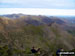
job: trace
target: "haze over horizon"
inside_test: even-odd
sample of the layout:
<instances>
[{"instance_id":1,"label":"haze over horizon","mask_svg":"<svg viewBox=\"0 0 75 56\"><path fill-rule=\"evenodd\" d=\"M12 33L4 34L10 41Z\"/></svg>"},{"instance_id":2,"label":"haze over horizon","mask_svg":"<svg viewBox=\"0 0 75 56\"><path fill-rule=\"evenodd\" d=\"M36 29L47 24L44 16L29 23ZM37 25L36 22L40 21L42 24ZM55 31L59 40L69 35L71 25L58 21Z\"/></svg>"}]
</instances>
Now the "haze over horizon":
<instances>
[{"instance_id":1,"label":"haze over horizon","mask_svg":"<svg viewBox=\"0 0 75 56\"><path fill-rule=\"evenodd\" d=\"M20 13L28 15L44 15L57 16L75 16L75 10L73 9L64 9L66 10L62 9L45 9L33 8L3 8L5 9L1 8L0 9L0 15L9 14L19 14Z\"/></svg>"},{"instance_id":2,"label":"haze over horizon","mask_svg":"<svg viewBox=\"0 0 75 56\"><path fill-rule=\"evenodd\" d=\"M38 0L12 0L14 1L8 0L1 0L0 3L0 15L6 14L10 14L17 13L15 14L20 13L21 13L29 15L45 15L58 16L75 16L75 0L60 0L62 1L58 0L40 0L42 1Z\"/></svg>"}]
</instances>

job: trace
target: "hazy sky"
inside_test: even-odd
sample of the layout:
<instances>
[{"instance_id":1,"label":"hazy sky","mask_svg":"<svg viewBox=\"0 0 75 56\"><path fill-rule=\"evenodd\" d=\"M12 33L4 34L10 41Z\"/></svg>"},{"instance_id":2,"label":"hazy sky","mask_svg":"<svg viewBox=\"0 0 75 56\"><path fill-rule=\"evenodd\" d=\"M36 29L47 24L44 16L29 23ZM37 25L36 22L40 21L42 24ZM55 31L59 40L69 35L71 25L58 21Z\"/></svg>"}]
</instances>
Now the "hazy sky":
<instances>
[{"instance_id":1,"label":"hazy sky","mask_svg":"<svg viewBox=\"0 0 75 56\"><path fill-rule=\"evenodd\" d=\"M0 14L6 14L6 13L11 14L11 13L24 13L24 14L41 14L41 11L42 11L42 14L45 14L45 15L51 15L52 14L52 15L75 15L75 0L0 0ZM9 8L11 8L11 12ZM13 9L14 7L15 9ZM38 13L37 13L38 10ZM18 8L16 9L16 8ZM21 9L23 9L21 10ZM17 11L18 10L18 11ZM23 10L23 11L22 10ZM47 11L48 10L48 11ZM36 12L35 11L36 11ZM33 13L34 12L34 13Z\"/></svg>"},{"instance_id":2,"label":"hazy sky","mask_svg":"<svg viewBox=\"0 0 75 56\"><path fill-rule=\"evenodd\" d=\"M6 8L8 7L9 8L43 8L56 9L75 9L75 0L0 0L0 7L3 8L7 7Z\"/></svg>"}]
</instances>

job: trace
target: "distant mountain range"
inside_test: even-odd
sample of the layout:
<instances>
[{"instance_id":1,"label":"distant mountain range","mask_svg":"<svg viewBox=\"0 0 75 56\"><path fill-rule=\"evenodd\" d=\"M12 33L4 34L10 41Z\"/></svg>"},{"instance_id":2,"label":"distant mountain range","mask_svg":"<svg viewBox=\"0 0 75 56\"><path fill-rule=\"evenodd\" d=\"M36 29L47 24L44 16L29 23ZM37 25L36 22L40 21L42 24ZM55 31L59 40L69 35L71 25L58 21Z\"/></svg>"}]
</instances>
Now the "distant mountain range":
<instances>
[{"instance_id":1,"label":"distant mountain range","mask_svg":"<svg viewBox=\"0 0 75 56\"><path fill-rule=\"evenodd\" d=\"M73 16L54 16L55 18L67 20L69 23L74 23L75 25L75 17ZM0 16L7 17L12 19L16 19L24 16L29 16L31 15L20 14L22 13L18 14L12 14L4 15L0 15ZM49 18L53 17L51 16L46 16L47 18L48 21L49 19ZM36 17L38 16L34 15L32 16L36 16ZM40 15L39 16L40 18Z\"/></svg>"},{"instance_id":2,"label":"distant mountain range","mask_svg":"<svg viewBox=\"0 0 75 56\"><path fill-rule=\"evenodd\" d=\"M16 19L23 18L25 21L25 19L31 22L30 20L32 20L32 22L33 22L37 21L35 20L43 22L46 24L50 24L49 23L55 22L59 24L61 24L66 23L64 21L57 17L51 17L53 16L49 17L45 16L39 16L41 15L37 16L33 15L34 16L29 15L19 14L11 14L9 15L1 15L2 17L6 17L12 19ZM36 21L33 21L34 20Z\"/></svg>"},{"instance_id":3,"label":"distant mountain range","mask_svg":"<svg viewBox=\"0 0 75 56\"><path fill-rule=\"evenodd\" d=\"M11 18L15 19L21 17L22 16L26 16L23 14L8 14L6 15L0 15L1 16Z\"/></svg>"}]
</instances>

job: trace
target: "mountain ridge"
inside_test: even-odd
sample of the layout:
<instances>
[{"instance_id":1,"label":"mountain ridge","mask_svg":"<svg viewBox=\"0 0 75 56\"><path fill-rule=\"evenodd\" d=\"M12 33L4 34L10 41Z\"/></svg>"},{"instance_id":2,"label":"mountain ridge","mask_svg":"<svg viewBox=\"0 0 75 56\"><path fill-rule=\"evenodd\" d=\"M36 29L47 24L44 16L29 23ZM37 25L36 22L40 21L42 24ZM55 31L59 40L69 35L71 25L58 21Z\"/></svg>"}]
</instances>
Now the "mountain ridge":
<instances>
[{"instance_id":1,"label":"mountain ridge","mask_svg":"<svg viewBox=\"0 0 75 56\"><path fill-rule=\"evenodd\" d=\"M48 54L49 52L48 56L52 54L51 53L57 52L56 51L57 49L62 48L67 51L72 50L75 48L75 44L74 46L75 41L75 37L74 33L73 35L66 30L70 30L69 31L73 28L68 29L64 29L63 27L68 26L64 21L58 18L54 17L48 18L50 17L42 16L31 16L27 15L29 16L25 16L15 19L10 19L12 18L4 19L7 17L0 17L0 26L1 24L0 29L0 46L6 46L7 44L8 48L17 49L17 51L20 50L25 51L25 52L21 54L26 54L30 53L30 49L34 46L38 48L42 48L41 49L46 51ZM47 56L47 55L44 51L44 55L45 53L46 55ZM17 55L16 52L15 55ZM23 56L25 55L20 55Z\"/></svg>"}]
</instances>

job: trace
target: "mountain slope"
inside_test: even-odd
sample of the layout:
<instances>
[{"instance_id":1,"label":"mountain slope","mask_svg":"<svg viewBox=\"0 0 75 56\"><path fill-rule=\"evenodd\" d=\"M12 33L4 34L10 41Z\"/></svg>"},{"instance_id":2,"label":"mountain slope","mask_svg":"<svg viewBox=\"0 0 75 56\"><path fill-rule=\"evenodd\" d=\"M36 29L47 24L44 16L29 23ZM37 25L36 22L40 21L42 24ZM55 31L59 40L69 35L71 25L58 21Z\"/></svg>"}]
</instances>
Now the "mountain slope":
<instances>
[{"instance_id":1,"label":"mountain slope","mask_svg":"<svg viewBox=\"0 0 75 56\"><path fill-rule=\"evenodd\" d=\"M37 48L41 48L41 50L43 50L47 52L47 53L51 53L49 54L50 56L51 54L52 53L56 51L57 49L62 48L67 51L68 49L68 51L74 49L75 47L74 42L75 44L75 36L71 36L73 35L69 33L61 27L61 25L56 22L53 22L54 23L50 26L47 24L42 23L44 22L43 20L43 22L39 20L37 20L39 24L37 27L37 25L33 25L37 23L36 21L34 22L36 23L32 24L34 20L33 18L35 17L31 18L33 19L33 21L29 21L28 23L28 19L24 18L26 17L17 19L11 19L7 18L7 19L4 17L0 17L0 26L1 24L0 29L0 46L2 47L7 45L8 49L11 48L9 49L13 48L11 49L17 49L18 52L20 50L21 53L21 50L26 52L22 53L22 54L26 54L30 53L30 49L34 46ZM49 20L47 21L51 23L52 21L53 21L51 18L50 20L52 20L51 22ZM41 19L43 19L45 18L41 16L40 20ZM19 54L22 56L25 56L23 55ZM39 18L38 15L37 18ZM46 16L45 19L46 21ZM35 19L36 20L36 16ZM17 55L16 53L15 55ZM29 23L30 22L32 23ZM41 23L43 24L40 24Z\"/></svg>"}]
</instances>

